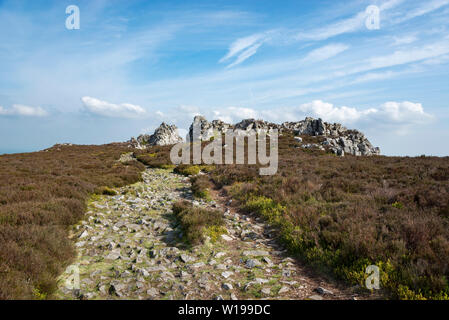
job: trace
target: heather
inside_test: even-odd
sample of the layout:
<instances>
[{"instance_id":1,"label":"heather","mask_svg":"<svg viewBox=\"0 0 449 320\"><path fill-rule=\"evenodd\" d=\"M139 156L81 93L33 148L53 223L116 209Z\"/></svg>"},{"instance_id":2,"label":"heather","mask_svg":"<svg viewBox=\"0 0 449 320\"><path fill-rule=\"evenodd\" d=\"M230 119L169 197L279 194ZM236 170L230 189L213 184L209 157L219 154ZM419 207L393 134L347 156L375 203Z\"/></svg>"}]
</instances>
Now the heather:
<instances>
[{"instance_id":1,"label":"heather","mask_svg":"<svg viewBox=\"0 0 449 320\"><path fill-rule=\"evenodd\" d=\"M74 257L74 249L68 233L68 227L78 222L83 216L89 196L94 193L111 194L111 188L125 185L140 180L140 172L145 166L137 162L122 163L117 161L122 153L130 151L122 144L111 144L100 146L78 146L58 145L41 152L18 154L0 156L0 299L32 299L49 297L56 287L55 279Z\"/></svg>"}]
</instances>

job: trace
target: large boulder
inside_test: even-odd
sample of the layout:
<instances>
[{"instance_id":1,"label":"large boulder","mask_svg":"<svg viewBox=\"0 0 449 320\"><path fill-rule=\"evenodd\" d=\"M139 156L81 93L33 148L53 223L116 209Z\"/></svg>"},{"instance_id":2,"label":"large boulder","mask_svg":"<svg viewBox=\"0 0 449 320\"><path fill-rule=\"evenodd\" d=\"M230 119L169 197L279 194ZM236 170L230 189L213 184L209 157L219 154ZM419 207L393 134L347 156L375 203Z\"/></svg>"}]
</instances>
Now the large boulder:
<instances>
[{"instance_id":1,"label":"large boulder","mask_svg":"<svg viewBox=\"0 0 449 320\"><path fill-rule=\"evenodd\" d=\"M172 145L184 140L179 136L178 132L178 128L174 125L169 125L163 122L155 131L151 136L147 134L139 135L136 140L133 136L130 141L131 146L140 149L144 149L150 146L155 146L155 145L159 146Z\"/></svg>"},{"instance_id":2,"label":"large boulder","mask_svg":"<svg viewBox=\"0 0 449 320\"><path fill-rule=\"evenodd\" d=\"M232 129L233 126L224 122L220 120L214 120L211 122L207 121L203 116L195 116L192 124L189 129L188 139L191 141L197 141L199 140L206 141L217 135L224 134L228 129Z\"/></svg>"}]
</instances>

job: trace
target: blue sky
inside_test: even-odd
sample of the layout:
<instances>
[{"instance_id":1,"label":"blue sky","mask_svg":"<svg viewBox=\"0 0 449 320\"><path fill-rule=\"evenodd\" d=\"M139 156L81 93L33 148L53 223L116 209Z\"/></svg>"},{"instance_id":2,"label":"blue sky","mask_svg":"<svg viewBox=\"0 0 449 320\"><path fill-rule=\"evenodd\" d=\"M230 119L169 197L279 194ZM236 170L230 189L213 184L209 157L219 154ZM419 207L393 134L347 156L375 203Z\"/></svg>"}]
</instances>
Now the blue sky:
<instances>
[{"instance_id":1,"label":"blue sky","mask_svg":"<svg viewBox=\"0 0 449 320\"><path fill-rule=\"evenodd\" d=\"M96 144L125 140L144 132L151 132L163 121L176 124L184 134L195 114L203 114L210 120L218 118L232 122L251 117L277 122L302 120L305 116L320 117L327 121L338 122L365 132L369 139L387 155L449 155L449 0L414 1L410 0L296 1L75 1L0 1L0 153L38 150L62 142ZM80 30L68 30L65 26L68 5L77 5L80 10ZM380 29L373 30L366 27L366 7L376 5L380 11Z\"/></svg>"}]
</instances>

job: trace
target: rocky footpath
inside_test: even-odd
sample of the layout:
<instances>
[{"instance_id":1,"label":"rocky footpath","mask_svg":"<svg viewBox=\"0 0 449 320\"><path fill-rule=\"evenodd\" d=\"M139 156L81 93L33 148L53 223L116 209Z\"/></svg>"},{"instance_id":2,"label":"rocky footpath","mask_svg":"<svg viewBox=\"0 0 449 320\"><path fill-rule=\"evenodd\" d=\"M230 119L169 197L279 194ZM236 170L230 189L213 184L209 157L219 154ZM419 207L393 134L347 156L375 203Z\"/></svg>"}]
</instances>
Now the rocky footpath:
<instances>
[{"instance_id":1,"label":"rocky footpath","mask_svg":"<svg viewBox=\"0 0 449 320\"><path fill-rule=\"evenodd\" d=\"M256 217L244 215L234 211L229 200L214 193L215 201L204 202L193 199L188 179L163 169L147 169L143 174L143 182L117 189L117 196L94 196L89 203L85 219L73 227L70 237L74 240L78 255L75 261L59 278L56 298L63 299L255 299L259 298L274 299L351 299L353 295L338 289L330 282L314 276L286 254L285 250L276 242L276 233ZM171 210L173 202L180 199L187 199L196 205L218 209L223 211L227 232L214 240L207 238L204 244L191 248L184 242L181 228ZM74 277L74 270L79 270L80 288L71 288L66 282Z\"/></svg>"}]
</instances>

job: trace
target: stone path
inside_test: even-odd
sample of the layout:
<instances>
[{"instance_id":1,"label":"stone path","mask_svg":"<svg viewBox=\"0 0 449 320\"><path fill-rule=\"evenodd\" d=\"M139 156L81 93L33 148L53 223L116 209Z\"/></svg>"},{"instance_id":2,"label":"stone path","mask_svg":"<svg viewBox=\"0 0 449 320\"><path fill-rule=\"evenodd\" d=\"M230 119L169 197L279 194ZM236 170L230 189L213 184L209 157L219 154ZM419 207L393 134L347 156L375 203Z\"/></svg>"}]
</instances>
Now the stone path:
<instances>
[{"instance_id":1,"label":"stone path","mask_svg":"<svg viewBox=\"0 0 449 320\"><path fill-rule=\"evenodd\" d=\"M275 232L253 217L243 215L234 211L225 198L215 194L217 200L208 203L193 200L188 179L163 169L147 169L143 174L143 182L118 189L116 196L96 196L90 201L85 220L74 226L71 236L75 241L78 256L75 262L60 277L55 297L61 299L286 299L351 299L353 295L341 291L327 281L312 276L292 259L286 256L286 252L276 243ZM228 232L215 241L208 240L202 245L190 248L182 240L182 231L171 211L172 203L180 199L187 199L198 205L217 208L223 211ZM67 287L67 280L72 286L79 270L79 289Z\"/></svg>"}]
</instances>

